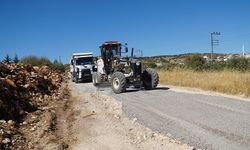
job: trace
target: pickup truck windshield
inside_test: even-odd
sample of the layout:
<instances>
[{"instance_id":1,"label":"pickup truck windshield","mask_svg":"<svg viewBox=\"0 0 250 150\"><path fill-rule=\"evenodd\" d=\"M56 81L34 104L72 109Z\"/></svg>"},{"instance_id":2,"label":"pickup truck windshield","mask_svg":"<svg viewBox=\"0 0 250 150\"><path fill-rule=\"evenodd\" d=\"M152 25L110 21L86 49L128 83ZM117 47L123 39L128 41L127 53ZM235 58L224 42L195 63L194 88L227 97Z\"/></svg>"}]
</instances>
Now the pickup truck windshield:
<instances>
[{"instance_id":1,"label":"pickup truck windshield","mask_svg":"<svg viewBox=\"0 0 250 150\"><path fill-rule=\"evenodd\" d=\"M78 58L76 61L76 65L86 65L94 63L93 62L93 57L86 57L82 58Z\"/></svg>"}]
</instances>

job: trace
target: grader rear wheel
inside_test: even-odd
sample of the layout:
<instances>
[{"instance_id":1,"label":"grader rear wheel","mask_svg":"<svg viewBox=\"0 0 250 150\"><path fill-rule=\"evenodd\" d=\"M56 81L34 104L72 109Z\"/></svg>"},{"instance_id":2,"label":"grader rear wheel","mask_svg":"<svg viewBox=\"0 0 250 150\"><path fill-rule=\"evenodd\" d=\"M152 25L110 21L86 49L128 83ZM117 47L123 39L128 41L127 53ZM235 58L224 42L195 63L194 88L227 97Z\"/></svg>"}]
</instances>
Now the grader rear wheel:
<instances>
[{"instance_id":1,"label":"grader rear wheel","mask_svg":"<svg viewBox=\"0 0 250 150\"><path fill-rule=\"evenodd\" d=\"M148 69L144 70L142 77L143 85L146 90L150 90L157 87L157 86L159 82L159 77L157 72L155 72L157 71L151 68L146 68Z\"/></svg>"}]
</instances>

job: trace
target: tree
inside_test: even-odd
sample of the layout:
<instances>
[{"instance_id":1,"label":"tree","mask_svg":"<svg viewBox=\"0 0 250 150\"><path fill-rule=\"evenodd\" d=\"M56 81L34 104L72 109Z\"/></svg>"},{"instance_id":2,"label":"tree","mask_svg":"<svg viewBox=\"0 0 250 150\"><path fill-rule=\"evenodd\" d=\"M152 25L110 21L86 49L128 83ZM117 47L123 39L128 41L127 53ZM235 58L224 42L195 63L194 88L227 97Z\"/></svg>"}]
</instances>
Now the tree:
<instances>
[{"instance_id":1,"label":"tree","mask_svg":"<svg viewBox=\"0 0 250 150\"><path fill-rule=\"evenodd\" d=\"M11 59L9 55L7 54L3 61L5 63L11 63Z\"/></svg>"},{"instance_id":2,"label":"tree","mask_svg":"<svg viewBox=\"0 0 250 150\"><path fill-rule=\"evenodd\" d=\"M19 61L18 55L16 53L15 56L13 60L14 63L18 63Z\"/></svg>"},{"instance_id":3,"label":"tree","mask_svg":"<svg viewBox=\"0 0 250 150\"><path fill-rule=\"evenodd\" d=\"M59 64L59 62L56 58L53 63L54 64Z\"/></svg>"}]
</instances>

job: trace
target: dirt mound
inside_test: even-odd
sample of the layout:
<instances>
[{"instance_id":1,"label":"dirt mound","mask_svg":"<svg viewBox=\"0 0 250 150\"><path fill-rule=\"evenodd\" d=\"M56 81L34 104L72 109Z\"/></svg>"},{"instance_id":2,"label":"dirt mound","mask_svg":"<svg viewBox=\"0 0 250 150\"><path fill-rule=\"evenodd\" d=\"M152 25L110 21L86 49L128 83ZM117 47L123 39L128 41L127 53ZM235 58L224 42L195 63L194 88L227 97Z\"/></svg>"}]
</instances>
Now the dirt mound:
<instances>
[{"instance_id":1,"label":"dirt mound","mask_svg":"<svg viewBox=\"0 0 250 150\"><path fill-rule=\"evenodd\" d=\"M50 69L46 66L40 67L42 68L37 67L33 67L29 65L13 64L0 64L0 119L11 119L18 120L25 112L29 112L35 109L41 105L40 100L47 96L53 95L61 84L63 78L59 73L54 71Z\"/></svg>"},{"instance_id":2,"label":"dirt mound","mask_svg":"<svg viewBox=\"0 0 250 150\"><path fill-rule=\"evenodd\" d=\"M39 67L34 67L30 65L18 64L2 64L1 62L0 67L0 149L16 149L19 147L15 147L15 143L21 142L25 140L19 130L21 125L29 118L24 118L30 116L29 114L35 114L40 111L40 116L43 111L48 111L48 105L51 101L60 99L60 94L59 90L64 80L64 75L61 73L51 69L47 66Z\"/></svg>"}]
</instances>

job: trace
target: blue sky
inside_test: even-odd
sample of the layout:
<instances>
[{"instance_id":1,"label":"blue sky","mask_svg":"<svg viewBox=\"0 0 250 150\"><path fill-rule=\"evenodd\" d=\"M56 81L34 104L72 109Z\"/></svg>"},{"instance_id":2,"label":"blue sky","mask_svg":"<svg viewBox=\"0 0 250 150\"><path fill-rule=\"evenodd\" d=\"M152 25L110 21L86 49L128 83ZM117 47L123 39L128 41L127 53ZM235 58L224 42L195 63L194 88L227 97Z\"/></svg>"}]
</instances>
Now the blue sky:
<instances>
[{"instance_id":1,"label":"blue sky","mask_svg":"<svg viewBox=\"0 0 250 150\"><path fill-rule=\"evenodd\" d=\"M223 35L219 36L220 46L215 48L215 52L224 53L240 53L242 45L245 44L245 49L250 51L250 0L0 0L0 60L7 54L13 57L16 53L19 57L30 55L45 56L49 57L52 61L60 56L63 62L67 63L72 52L93 51L95 55L99 55L99 45L106 40L118 40L122 42L127 42L130 48L132 47L142 50L145 56L171 54L176 54L198 52L210 52L210 32L219 31Z\"/></svg>"}]
</instances>

